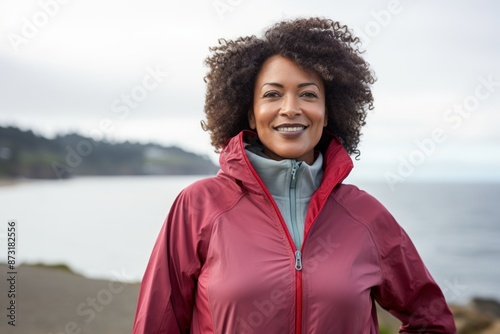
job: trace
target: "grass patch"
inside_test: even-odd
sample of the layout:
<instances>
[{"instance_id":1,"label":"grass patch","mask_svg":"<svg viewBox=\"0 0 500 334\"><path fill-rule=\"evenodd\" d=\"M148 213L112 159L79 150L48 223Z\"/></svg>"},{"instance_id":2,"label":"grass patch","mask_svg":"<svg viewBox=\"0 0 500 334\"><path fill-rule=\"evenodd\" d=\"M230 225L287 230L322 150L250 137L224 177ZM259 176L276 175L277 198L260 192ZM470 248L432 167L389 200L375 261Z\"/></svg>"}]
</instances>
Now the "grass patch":
<instances>
[{"instance_id":1,"label":"grass patch","mask_svg":"<svg viewBox=\"0 0 500 334\"><path fill-rule=\"evenodd\" d=\"M25 264L28 266L36 267L41 268L54 269L63 271L68 272L74 274L76 274L69 266L63 263L50 264L40 263L36 263L32 264Z\"/></svg>"},{"instance_id":2,"label":"grass patch","mask_svg":"<svg viewBox=\"0 0 500 334\"><path fill-rule=\"evenodd\" d=\"M392 334L390 330L388 330L390 329L384 326L380 326L379 330L379 334Z\"/></svg>"}]
</instances>

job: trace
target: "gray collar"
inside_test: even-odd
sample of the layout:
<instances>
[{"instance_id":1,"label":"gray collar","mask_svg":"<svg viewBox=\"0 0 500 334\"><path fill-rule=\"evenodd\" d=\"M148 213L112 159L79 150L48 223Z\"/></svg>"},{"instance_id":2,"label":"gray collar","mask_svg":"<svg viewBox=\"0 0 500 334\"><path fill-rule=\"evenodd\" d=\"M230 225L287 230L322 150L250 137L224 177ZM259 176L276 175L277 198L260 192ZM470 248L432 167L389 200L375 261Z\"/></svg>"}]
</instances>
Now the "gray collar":
<instances>
[{"instance_id":1,"label":"gray collar","mask_svg":"<svg viewBox=\"0 0 500 334\"><path fill-rule=\"evenodd\" d=\"M287 159L276 161L266 156L262 151L262 147L251 145L247 145L245 148L247 155L254 168L266 186L273 197L286 197L289 191L292 178L292 168L298 161ZM296 173L297 181L296 185L297 189L297 199L301 199L310 198L315 191L319 186L321 182L323 174L322 163L323 165L323 158L320 152L318 156L311 166L304 162L299 162L300 165Z\"/></svg>"}]
</instances>

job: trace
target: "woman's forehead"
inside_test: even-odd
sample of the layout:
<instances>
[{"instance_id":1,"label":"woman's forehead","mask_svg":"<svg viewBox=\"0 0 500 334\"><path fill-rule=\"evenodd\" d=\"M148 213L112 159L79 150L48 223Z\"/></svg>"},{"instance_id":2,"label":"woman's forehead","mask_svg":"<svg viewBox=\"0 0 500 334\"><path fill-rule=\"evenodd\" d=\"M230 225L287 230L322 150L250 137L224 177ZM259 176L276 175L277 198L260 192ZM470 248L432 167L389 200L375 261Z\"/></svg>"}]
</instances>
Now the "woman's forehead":
<instances>
[{"instance_id":1,"label":"woman's forehead","mask_svg":"<svg viewBox=\"0 0 500 334\"><path fill-rule=\"evenodd\" d=\"M322 80L319 74L312 70L302 68L301 66L294 61L281 55L275 55L268 58L263 64L258 74L256 84L262 85L269 81L271 83L281 83L285 82L290 84L294 83L298 85L309 82L318 85L322 84Z\"/></svg>"}]
</instances>

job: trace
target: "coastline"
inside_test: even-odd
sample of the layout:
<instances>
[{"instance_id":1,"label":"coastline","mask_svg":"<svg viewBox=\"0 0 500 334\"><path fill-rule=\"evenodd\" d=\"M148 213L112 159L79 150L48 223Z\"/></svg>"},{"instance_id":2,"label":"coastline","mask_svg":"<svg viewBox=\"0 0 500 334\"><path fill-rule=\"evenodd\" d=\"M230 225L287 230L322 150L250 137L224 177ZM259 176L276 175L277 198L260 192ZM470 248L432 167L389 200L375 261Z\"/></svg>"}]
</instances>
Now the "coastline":
<instances>
[{"instance_id":1,"label":"coastline","mask_svg":"<svg viewBox=\"0 0 500 334\"><path fill-rule=\"evenodd\" d=\"M90 279L73 272L65 265L24 264L17 268L16 281L16 331L25 334L37 334L77 332L82 334L99 333L131 333L137 298L139 290L139 283L129 283L122 280L118 276L116 281ZM500 333L500 305L498 301L483 299L474 299L466 305L449 305L455 316L458 333L463 334L475 333L484 334ZM399 321L383 310L379 308L379 315L380 333L397 333L399 326ZM0 332L5 333L13 330L12 326L7 323L8 319L3 315L3 320L0 324ZM8 291L8 282L5 278L0 283L0 291ZM0 302L0 309L7 310L8 300L3 298ZM7 264L0 264L0 270L5 277L8 271Z\"/></svg>"},{"instance_id":2,"label":"coastline","mask_svg":"<svg viewBox=\"0 0 500 334\"><path fill-rule=\"evenodd\" d=\"M17 185L20 181L18 179L10 178L0 178L0 187L4 187Z\"/></svg>"}]
</instances>

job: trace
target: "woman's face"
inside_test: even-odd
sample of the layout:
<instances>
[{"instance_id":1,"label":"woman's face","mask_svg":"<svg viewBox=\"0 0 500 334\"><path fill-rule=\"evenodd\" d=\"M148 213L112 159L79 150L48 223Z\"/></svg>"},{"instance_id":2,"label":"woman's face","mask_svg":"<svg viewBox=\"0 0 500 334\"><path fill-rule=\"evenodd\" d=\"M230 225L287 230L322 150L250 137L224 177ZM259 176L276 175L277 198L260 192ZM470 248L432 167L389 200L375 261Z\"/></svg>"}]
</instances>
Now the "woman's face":
<instances>
[{"instance_id":1,"label":"woman's face","mask_svg":"<svg viewBox=\"0 0 500 334\"><path fill-rule=\"evenodd\" d=\"M294 61L276 54L265 61L257 77L254 89L253 108L249 113L249 124L251 128L257 131L258 136L264 147L264 153L274 160L293 159L304 161L310 165L314 162L314 148L321 138L323 129L327 124L324 87L322 79L316 72L303 69Z\"/></svg>"}]
</instances>

